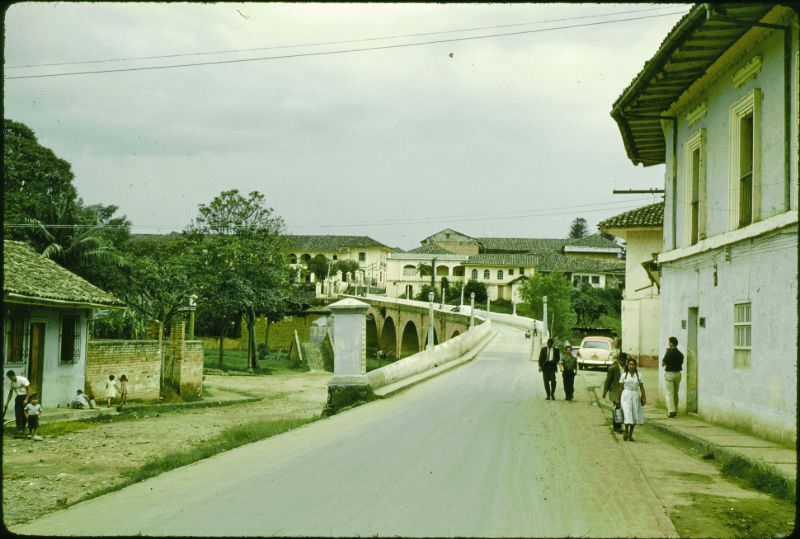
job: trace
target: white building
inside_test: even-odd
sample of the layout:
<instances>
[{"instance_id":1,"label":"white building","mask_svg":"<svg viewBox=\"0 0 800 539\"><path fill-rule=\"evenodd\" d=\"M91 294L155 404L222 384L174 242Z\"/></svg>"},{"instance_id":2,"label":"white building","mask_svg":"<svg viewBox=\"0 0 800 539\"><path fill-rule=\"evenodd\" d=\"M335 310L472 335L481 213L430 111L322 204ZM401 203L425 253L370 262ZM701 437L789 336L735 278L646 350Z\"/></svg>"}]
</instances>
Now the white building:
<instances>
[{"instance_id":1,"label":"white building","mask_svg":"<svg viewBox=\"0 0 800 539\"><path fill-rule=\"evenodd\" d=\"M431 266L434 266L434 280L436 288L440 289L444 277L449 284L462 285L464 281L464 263L469 257L465 255L455 254L431 244L424 244L418 248L405 252L393 252L387 258L387 269L386 290L387 296L412 298L419 294L423 286L431 284Z\"/></svg>"},{"instance_id":2,"label":"white building","mask_svg":"<svg viewBox=\"0 0 800 539\"><path fill-rule=\"evenodd\" d=\"M798 13L791 8L773 4L698 4L673 28L657 52L613 105L612 116L619 126L628 155L636 165L666 164L663 251L658 257L661 273L660 341L664 347L669 336L676 336L687 358L681 389L681 408L711 420L747 428L761 435L796 442L797 379L798 115Z\"/></svg>"},{"instance_id":3,"label":"white building","mask_svg":"<svg viewBox=\"0 0 800 539\"><path fill-rule=\"evenodd\" d=\"M301 281L310 282L312 277L306 270L306 263L313 258L318 258L327 262L331 263L341 260L351 260L357 262L362 275L359 279L363 279L372 286L384 288L387 268L386 263L387 256L393 249L367 236L321 235L287 235L287 258L292 267L299 270L298 277ZM318 281L320 276L314 276Z\"/></svg>"},{"instance_id":4,"label":"white building","mask_svg":"<svg viewBox=\"0 0 800 539\"><path fill-rule=\"evenodd\" d=\"M659 335L659 286L658 277L653 271L654 262L662 249L664 203L660 202L625 212L599 223L598 227L603 231L626 240L625 283L621 308L621 324L622 350L646 366L656 366L663 347Z\"/></svg>"}]
</instances>

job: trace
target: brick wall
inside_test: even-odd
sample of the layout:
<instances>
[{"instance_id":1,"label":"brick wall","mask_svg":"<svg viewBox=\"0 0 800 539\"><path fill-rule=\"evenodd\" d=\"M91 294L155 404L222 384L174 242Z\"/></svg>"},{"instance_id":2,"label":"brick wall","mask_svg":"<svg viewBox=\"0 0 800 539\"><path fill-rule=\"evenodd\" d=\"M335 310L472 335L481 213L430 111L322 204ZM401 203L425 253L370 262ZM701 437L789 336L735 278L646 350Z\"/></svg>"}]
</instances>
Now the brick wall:
<instances>
[{"instance_id":1,"label":"brick wall","mask_svg":"<svg viewBox=\"0 0 800 539\"><path fill-rule=\"evenodd\" d=\"M203 371L203 341L186 341L186 324L182 317L176 317L170 325L170 335L166 350L164 362L164 382L174 388L182 396L198 396L202 393Z\"/></svg>"},{"instance_id":2,"label":"brick wall","mask_svg":"<svg viewBox=\"0 0 800 539\"><path fill-rule=\"evenodd\" d=\"M307 342L309 335L309 330L313 322L322 315L317 313L308 315L294 315L277 322L271 324L270 331L270 351L281 350L285 351L289 350L293 337L293 333L296 329L301 342ZM227 350L247 350L248 329L243 319L242 326L242 335L240 339L225 339L223 347ZM265 319L261 318L256 320L255 328L256 338L256 346L264 342L265 324ZM219 345L217 337L212 336L197 337L203 341L203 347L217 349Z\"/></svg>"},{"instance_id":3,"label":"brick wall","mask_svg":"<svg viewBox=\"0 0 800 539\"><path fill-rule=\"evenodd\" d=\"M93 393L98 404L105 402L105 382L110 374L114 374L117 381L123 373L128 377L128 400L158 400L160 393L161 364L158 345L158 341L88 340L85 377L85 391Z\"/></svg>"}]
</instances>

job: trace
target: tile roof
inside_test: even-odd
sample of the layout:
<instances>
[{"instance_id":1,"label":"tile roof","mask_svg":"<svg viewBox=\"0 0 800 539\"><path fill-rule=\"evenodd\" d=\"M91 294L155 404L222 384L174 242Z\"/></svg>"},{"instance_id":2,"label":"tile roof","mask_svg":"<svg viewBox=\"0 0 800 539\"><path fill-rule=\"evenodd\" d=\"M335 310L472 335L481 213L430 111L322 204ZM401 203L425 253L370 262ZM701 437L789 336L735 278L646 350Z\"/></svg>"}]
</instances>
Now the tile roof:
<instances>
[{"instance_id":1,"label":"tile roof","mask_svg":"<svg viewBox=\"0 0 800 539\"><path fill-rule=\"evenodd\" d=\"M408 253L431 254L456 254L439 246L435 244L424 244L416 248L409 250Z\"/></svg>"},{"instance_id":2,"label":"tile roof","mask_svg":"<svg viewBox=\"0 0 800 539\"><path fill-rule=\"evenodd\" d=\"M322 235L286 235L288 248L294 250L319 250L326 251L360 247L367 248L373 247L391 250L391 248L367 236Z\"/></svg>"},{"instance_id":3,"label":"tile roof","mask_svg":"<svg viewBox=\"0 0 800 539\"><path fill-rule=\"evenodd\" d=\"M757 22L774 7L775 3L728 3L708 4L698 3L676 24L663 40L658 50L613 104L611 115L618 125L628 157L635 164L652 165L665 163L666 144L659 117L662 112L670 108L696 80L700 79L722 54L736 43L751 27L746 24L731 24L722 19L726 16L745 22Z\"/></svg>"},{"instance_id":4,"label":"tile roof","mask_svg":"<svg viewBox=\"0 0 800 539\"><path fill-rule=\"evenodd\" d=\"M516 238L481 237L483 238L476 238L481 245L484 252L489 253L508 252L525 253L540 249L561 250L566 243L566 239L517 238Z\"/></svg>"},{"instance_id":5,"label":"tile roof","mask_svg":"<svg viewBox=\"0 0 800 539\"><path fill-rule=\"evenodd\" d=\"M598 225L601 229L622 228L630 228L651 227L658 228L663 227L664 202L653 204L625 212L600 222Z\"/></svg>"},{"instance_id":6,"label":"tile roof","mask_svg":"<svg viewBox=\"0 0 800 539\"><path fill-rule=\"evenodd\" d=\"M577 272L594 273L624 273L625 269L625 261L602 261L589 258L583 258L568 256L554 251L545 250L533 253L537 259L535 267L538 272L558 272L573 273Z\"/></svg>"},{"instance_id":7,"label":"tile roof","mask_svg":"<svg viewBox=\"0 0 800 539\"><path fill-rule=\"evenodd\" d=\"M581 238L571 238L566 241L566 246L605 248L616 249L621 250L619 246L615 242L608 239L599 234L594 234Z\"/></svg>"},{"instance_id":8,"label":"tile roof","mask_svg":"<svg viewBox=\"0 0 800 539\"><path fill-rule=\"evenodd\" d=\"M464 264L468 266L497 266L520 267L535 267L537 262L537 257L527 254L492 253L475 255L470 256Z\"/></svg>"},{"instance_id":9,"label":"tile roof","mask_svg":"<svg viewBox=\"0 0 800 539\"><path fill-rule=\"evenodd\" d=\"M109 293L102 290L53 261L37 253L24 242L4 240L3 263L3 289L4 299L15 298L43 301L65 302L84 305L113 306L123 306L122 302Z\"/></svg>"}]
</instances>

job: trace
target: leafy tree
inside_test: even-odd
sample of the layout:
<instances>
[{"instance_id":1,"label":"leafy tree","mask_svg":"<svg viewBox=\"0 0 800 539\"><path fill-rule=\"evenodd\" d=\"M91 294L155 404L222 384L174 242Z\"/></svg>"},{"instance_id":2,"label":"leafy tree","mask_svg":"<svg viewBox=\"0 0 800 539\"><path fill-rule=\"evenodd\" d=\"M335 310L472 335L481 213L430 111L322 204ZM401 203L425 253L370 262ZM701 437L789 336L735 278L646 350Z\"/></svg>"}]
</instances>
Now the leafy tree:
<instances>
[{"instance_id":1,"label":"leafy tree","mask_svg":"<svg viewBox=\"0 0 800 539\"><path fill-rule=\"evenodd\" d=\"M236 305L240 314L244 316L248 329L248 354L250 369L257 369L257 359L255 337L255 322L257 317L271 313L279 313L284 290L289 286L289 271L283 256L285 238L283 220L274 214L273 209L266 206L264 195L254 190L245 197L236 189L222 192L208 204L201 204L197 217L187 229L187 238L203 250L204 265L201 271L210 282L203 290L210 305L220 307L224 312Z\"/></svg>"},{"instance_id":2,"label":"leafy tree","mask_svg":"<svg viewBox=\"0 0 800 539\"><path fill-rule=\"evenodd\" d=\"M471 293L475 292L475 303L486 303L487 293L485 283L474 280L470 280L465 284L464 293L465 303L469 303Z\"/></svg>"},{"instance_id":3,"label":"leafy tree","mask_svg":"<svg viewBox=\"0 0 800 539\"><path fill-rule=\"evenodd\" d=\"M564 273L559 272L553 272L546 274L536 273L523 284L520 291L522 298L531 305L533 317L539 320L543 319L543 295L548 297L548 325L552 325L551 336L565 336L569 334L571 327L575 324L576 317L571 304L571 296L572 288Z\"/></svg>"},{"instance_id":4,"label":"leafy tree","mask_svg":"<svg viewBox=\"0 0 800 539\"><path fill-rule=\"evenodd\" d=\"M333 263L323 255L317 255L309 260L306 264L306 269L308 273L314 273L316 281L321 281L327 278L329 270L333 273L336 271L329 268Z\"/></svg>"},{"instance_id":5,"label":"leafy tree","mask_svg":"<svg viewBox=\"0 0 800 539\"><path fill-rule=\"evenodd\" d=\"M576 314L578 325L590 325L596 322L602 315L607 313L607 308L600 296L602 295L587 283L584 283L579 290L573 290L571 300L572 307Z\"/></svg>"},{"instance_id":6,"label":"leafy tree","mask_svg":"<svg viewBox=\"0 0 800 539\"><path fill-rule=\"evenodd\" d=\"M570 227L568 238L577 239L585 237L589 235L587 223L585 219L581 217L577 217L579 218L574 219Z\"/></svg>"},{"instance_id":7,"label":"leafy tree","mask_svg":"<svg viewBox=\"0 0 800 539\"><path fill-rule=\"evenodd\" d=\"M355 278L356 273L359 269L359 263L353 260L338 260L332 265L331 270L332 274L334 274L338 271L341 271L344 279L346 280L346 275L349 271L353 276Z\"/></svg>"},{"instance_id":8,"label":"leafy tree","mask_svg":"<svg viewBox=\"0 0 800 539\"><path fill-rule=\"evenodd\" d=\"M414 299L421 301L429 301L429 293L434 291L434 302L440 302L441 296L440 292L434 288L427 284L423 284L421 288L420 292L416 295Z\"/></svg>"},{"instance_id":9,"label":"leafy tree","mask_svg":"<svg viewBox=\"0 0 800 539\"><path fill-rule=\"evenodd\" d=\"M4 228L6 237L26 240L24 228L9 227L8 224L22 224L25 219L34 219L42 223L49 224L52 205L73 205L78 195L73 184L74 177L69 162L59 158L49 149L39 144L33 131L23 124L5 118L4 123L3 175L4 179L4 220L7 224Z\"/></svg>"}]
</instances>

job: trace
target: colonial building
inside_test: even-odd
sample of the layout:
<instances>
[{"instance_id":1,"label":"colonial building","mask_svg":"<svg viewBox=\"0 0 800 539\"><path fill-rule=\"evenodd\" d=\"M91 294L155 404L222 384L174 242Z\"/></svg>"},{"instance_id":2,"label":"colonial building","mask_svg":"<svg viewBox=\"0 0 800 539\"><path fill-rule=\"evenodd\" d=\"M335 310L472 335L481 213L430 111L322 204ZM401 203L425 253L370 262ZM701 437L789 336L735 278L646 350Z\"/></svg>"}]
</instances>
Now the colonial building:
<instances>
[{"instance_id":1,"label":"colonial building","mask_svg":"<svg viewBox=\"0 0 800 539\"><path fill-rule=\"evenodd\" d=\"M611 113L619 127L628 156L637 165L666 165L663 247L658 259L661 274L660 341L665 347L668 336L676 336L687 357L680 394L681 408L712 420L747 428L759 434L796 442L797 376L798 118L798 12L793 8L770 3L758 4L697 4L669 33L658 50L613 105Z\"/></svg>"},{"instance_id":2,"label":"colonial building","mask_svg":"<svg viewBox=\"0 0 800 539\"><path fill-rule=\"evenodd\" d=\"M662 248L664 203L660 202L626 212L601 222L597 225L602 231L626 240L625 288L623 294L621 313L622 350L645 364L655 365L663 347L659 335L659 285L658 276L654 269L656 259Z\"/></svg>"},{"instance_id":3,"label":"colonial building","mask_svg":"<svg viewBox=\"0 0 800 539\"><path fill-rule=\"evenodd\" d=\"M357 262L365 280L373 286L384 288L386 276L386 257L393 249L367 236L317 235L287 235L287 257L291 266L299 270L298 274L300 281L311 282L311 276L307 270L306 263L313 258L317 258L331 262L339 260L351 260ZM319 275L314 277L319 280Z\"/></svg>"},{"instance_id":4,"label":"colonial building","mask_svg":"<svg viewBox=\"0 0 800 539\"><path fill-rule=\"evenodd\" d=\"M28 378L38 394L44 408L66 407L77 389L84 389L85 380L88 325L94 309L119 307L123 305L120 301L54 262L36 253L25 243L5 239L3 257L3 332L3 375L10 369ZM7 395L9 380L4 376L3 396ZM8 413L13 417L13 405Z\"/></svg>"},{"instance_id":5,"label":"colonial building","mask_svg":"<svg viewBox=\"0 0 800 539\"><path fill-rule=\"evenodd\" d=\"M418 248L405 252L399 252L391 253L387 258L387 269L386 290L387 296L412 298L421 292L423 285L430 285L432 281L431 267L434 273L433 280L437 288L441 287L442 279L446 278L449 283L463 283L464 277L464 262L470 257L462 254L455 254L433 244L424 244Z\"/></svg>"}]
</instances>

